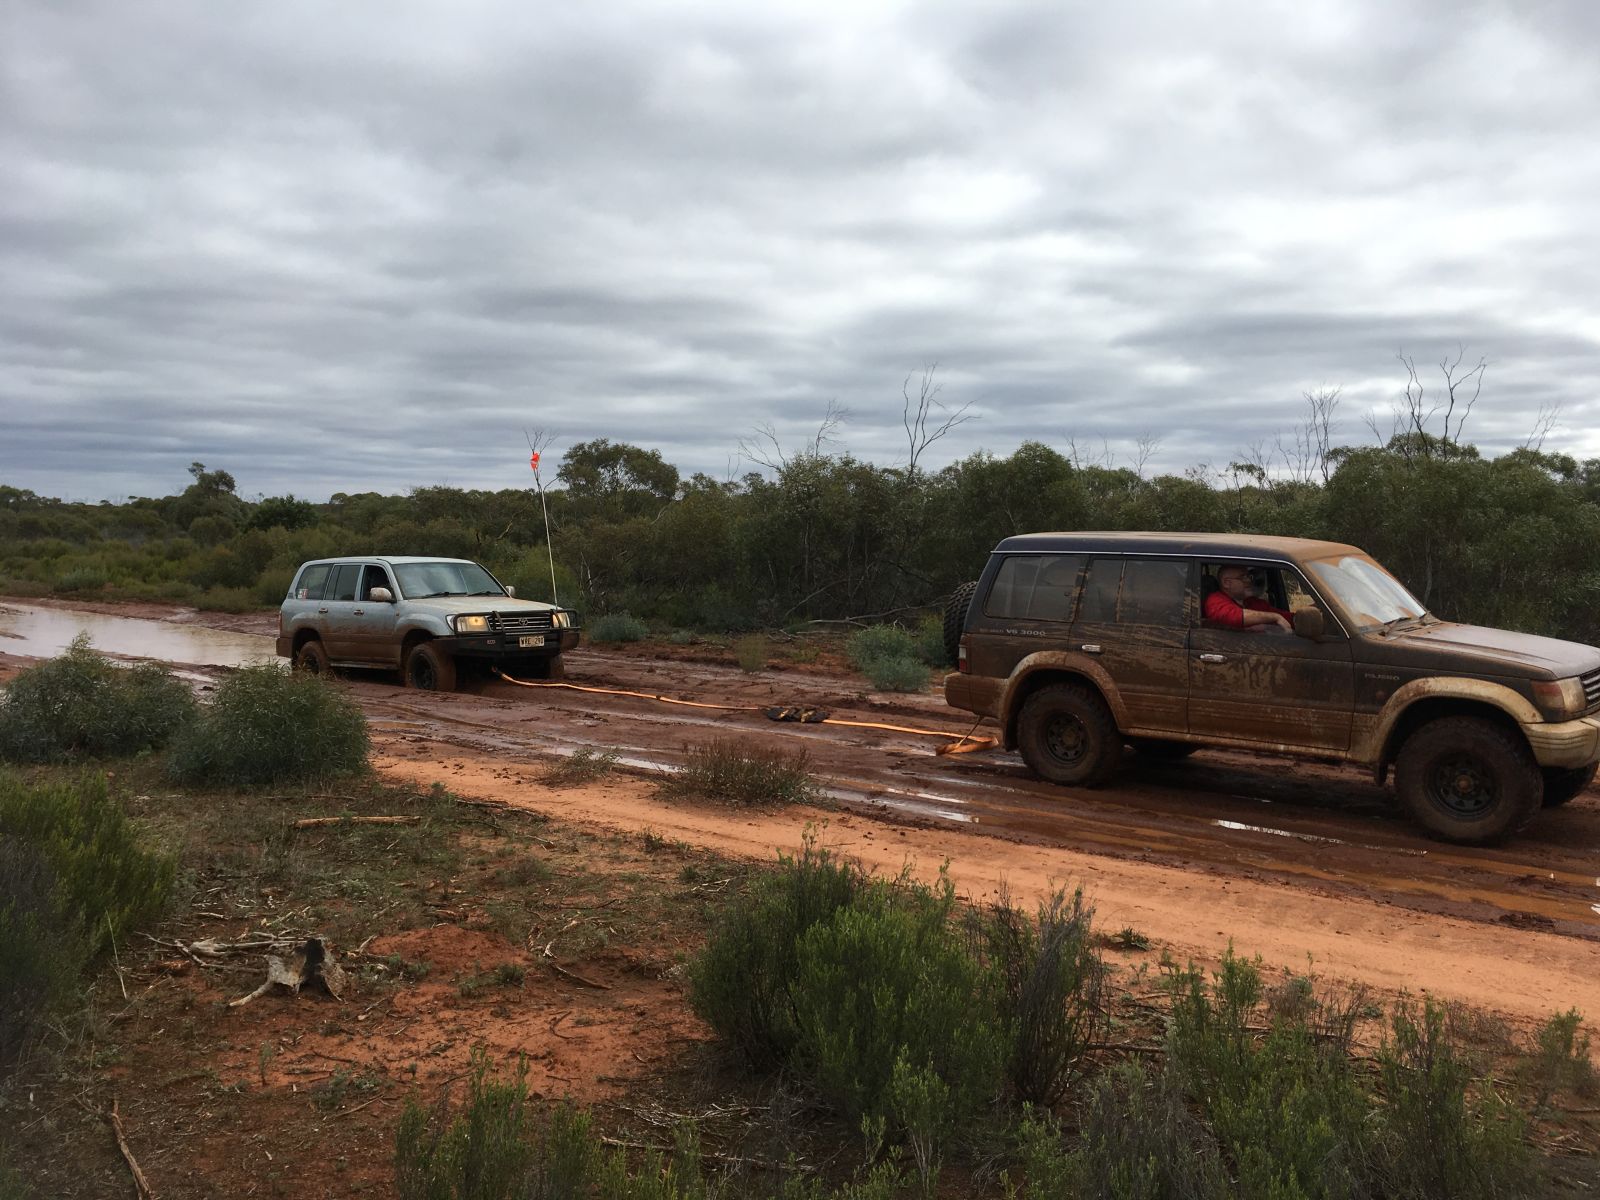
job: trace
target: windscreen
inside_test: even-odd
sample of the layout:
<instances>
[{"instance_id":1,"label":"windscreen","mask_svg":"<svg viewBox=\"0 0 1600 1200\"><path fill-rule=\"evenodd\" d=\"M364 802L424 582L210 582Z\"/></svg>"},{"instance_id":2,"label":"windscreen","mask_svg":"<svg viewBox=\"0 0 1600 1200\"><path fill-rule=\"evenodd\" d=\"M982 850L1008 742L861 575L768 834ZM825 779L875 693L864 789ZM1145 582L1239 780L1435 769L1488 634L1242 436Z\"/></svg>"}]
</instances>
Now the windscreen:
<instances>
[{"instance_id":1,"label":"windscreen","mask_svg":"<svg viewBox=\"0 0 1600 1200\"><path fill-rule=\"evenodd\" d=\"M473 595L504 596L504 591L484 568L475 563L463 562L424 562L395 565L395 571L402 595L407 599L419 599L440 596L469 596Z\"/></svg>"},{"instance_id":2,"label":"windscreen","mask_svg":"<svg viewBox=\"0 0 1600 1200\"><path fill-rule=\"evenodd\" d=\"M1308 564L1317 582L1331 592L1359 627L1368 628L1407 618L1420 618L1426 613L1425 606L1391 575L1371 559L1354 554L1314 561Z\"/></svg>"}]
</instances>

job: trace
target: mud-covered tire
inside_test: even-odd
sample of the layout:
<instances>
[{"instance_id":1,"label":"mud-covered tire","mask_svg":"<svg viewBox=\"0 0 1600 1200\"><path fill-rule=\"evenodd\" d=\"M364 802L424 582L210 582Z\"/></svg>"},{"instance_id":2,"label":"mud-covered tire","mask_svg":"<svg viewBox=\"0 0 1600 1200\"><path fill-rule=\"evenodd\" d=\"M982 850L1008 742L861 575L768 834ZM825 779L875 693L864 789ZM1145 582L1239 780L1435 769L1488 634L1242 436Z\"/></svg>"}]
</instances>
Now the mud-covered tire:
<instances>
[{"instance_id":1,"label":"mud-covered tire","mask_svg":"<svg viewBox=\"0 0 1600 1200\"><path fill-rule=\"evenodd\" d=\"M1080 684L1060 683L1044 686L1027 697L1018 718L1017 741L1022 757L1036 775L1052 783L1093 787L1108 781L1120 765L1123 741L1111 712L1098 694Z\"/></svg>"},{"instance_id":2,"label":"mud-covered tire","mask_svg":"<svg viewBox=\"0 0 1600 1200\"><path fill-rule=\"evenodd\" d=\"M1131 743L1134 750L1140 757L1152 762L1158 763L1179 761L1188 757L1200 748L1197 744L1156 738L1135 738Z\"/></svg>"},{"instance_id":3,"label":"mud-covered tire","mask_svg":"<svg viewBox=\"0 0 1600 1200\"><path fill-rule=\"evenodd\" d=\"M960 639L964 629L969 608L977 586L977 582L967 582L958 586L946 601L943 617L943 641L947 664L953 666L958 662Z\"/></svg>"},{"instance_id":4,"label":"mud-covered tire","mask_svg":"<svg viewBox=\"0 0 1600 1200\"><path fill-rule=\"evenodd\" d=\"M429 642L422 642L413 648L407 657L403 668L404 682L407 687L419 690L448 692L456 690L456 664L452 658Z\"/></svg>"},{"instance_id":5,"label":"mud-covered tire","mask_svg":"<svg viewBox=\"0 0 1600 1200\"><path fill-rule=\"evenodd\" d=\"M1582 768L1547 768L1542 770L1544 784L1543 807L1550 808L1565 805L1584 791L1595 779L1600 763L1594 763Z\"/></svg>"},{"instance_id":6,"label":"mud-covered tire","mask_svg":"<svg viewBox=\"0 0 1600 1200\"><path fill-rule=\"evenodd\" d=\"M326 678L333 674L325 649L319 639L313 638L303 643L296 651L292 660L292 670Z\"/></svg>"},{"instance_id":7,"label":"mud-covered tire","mask_svg":"<svg viewBox=\"0 0 1600 1200\"><path fill-rule=\"evenodd\" d=\"M1522 736L1489 719L1463 716L1440 718L1423 725L1406 740L1396 760L1395 786L1398 798L1415 819L1435 835L1454 842L1477 844L1499 841L1522 827L1542 806L1545 781Z\"/></svg>"}]
</instances>

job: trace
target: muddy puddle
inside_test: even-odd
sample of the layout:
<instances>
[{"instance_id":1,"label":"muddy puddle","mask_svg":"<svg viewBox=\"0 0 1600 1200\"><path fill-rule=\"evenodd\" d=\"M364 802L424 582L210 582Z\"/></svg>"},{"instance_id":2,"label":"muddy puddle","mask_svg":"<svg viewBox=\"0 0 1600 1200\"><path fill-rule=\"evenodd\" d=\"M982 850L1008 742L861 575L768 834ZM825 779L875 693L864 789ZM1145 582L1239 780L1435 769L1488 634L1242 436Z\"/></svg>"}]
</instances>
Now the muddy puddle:
<instances>
[{"instance_id":1,"label":"muddy puddle","mask_svg":"<svg viewBox=\"0 0 1600 1200\"><path fill-rule=\"evenodd\" d=\"M95 649L113 655L161 660L179 664L232 667L274 659L274 642L270 638L161 621L32 606L9 600L0 603L0 652L45 659L62 653L79 633L86 633Z\"/></svg>"}]
</instances>

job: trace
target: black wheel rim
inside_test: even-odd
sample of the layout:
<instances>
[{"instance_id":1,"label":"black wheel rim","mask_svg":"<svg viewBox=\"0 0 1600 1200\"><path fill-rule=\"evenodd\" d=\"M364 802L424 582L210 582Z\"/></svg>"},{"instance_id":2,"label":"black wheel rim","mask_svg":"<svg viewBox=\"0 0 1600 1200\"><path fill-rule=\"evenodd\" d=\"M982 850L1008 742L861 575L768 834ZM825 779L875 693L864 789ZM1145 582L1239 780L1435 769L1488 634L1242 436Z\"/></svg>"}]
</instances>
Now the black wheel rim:
<instances>
[{"instance_id":1,"label":"black wheel rim","mask_svg":"<svg viewBox=\"0 0 1600 1200\"><path fill-rule=\"evenodd\" d=\"M1435 760L1427 779L1429 799L1440 809L1452 817L1467 820L1480 819L1494 809L1500 798L1500 790L1494 774L1482 761L1471 755L1451 755Z\"/></svg>"},{"instance_id":2,"label":"black wheel rim","mask_svg":"<svg viewBox=\"0 0 1600 1200\"><path fill-rule=\"evenodd\" d=\"M321 671L320 659L312 652L302 652L300 660L300 668L307 673L314 675L320 675Z\"/></svg>"},{"instance_id":3,"label":"black wheel rim","mask_svg":"<svg viewBox=\"0 0 1600 1200\"><path fill-rule=\"evenodd\" d=\"M413 685L417 688L423 690L435 690L436 680L432 662L425 655L415 654L411 662L411 674Z\"/></svg>"},{"instance_id":4,"label":"black wheel rim","mask_svg":"<svg viewBox=\"0 0 1600 1200\"><path fill-rule=\"evenodd\" d=\"M1046 725L1044 735L1046 749L1052 758L1063 764L1076 765L1089 753L1090 741L1088 732L1082 721L1072 714L1059 713L1051 716Z\"/></svg>"}]
</instances>

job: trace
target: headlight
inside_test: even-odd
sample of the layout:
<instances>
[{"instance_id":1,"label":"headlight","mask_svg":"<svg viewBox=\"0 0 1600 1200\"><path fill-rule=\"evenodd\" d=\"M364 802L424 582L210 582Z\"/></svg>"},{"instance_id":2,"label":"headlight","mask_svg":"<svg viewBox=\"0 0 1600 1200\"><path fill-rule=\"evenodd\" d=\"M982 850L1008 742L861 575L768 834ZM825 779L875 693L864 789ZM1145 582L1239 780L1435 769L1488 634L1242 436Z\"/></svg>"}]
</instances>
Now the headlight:
<instances>
[{"instance_id":1,"label":"headlight","mask_svg":"<svg viewBox=\"0 0 1600 1200\"><path fill-rule=\"evenodd\" d=\"M571 627L571 613L559 610L552 613L552 627L558 629L567 629Z\"/></svg>"},{"instance_id":2,"label":"headlight","mask_svg":"<svg viewBox=\"0 0 1600 1200\"><path fill-rule=\"evenodd\" d=\"M473 614L469 615L458 615L453 620L453 626L457 633L485 633L489 631L489 625L488 616L483 614Z\"/></svg>"},{"instance_id":3,"label":"headlight","mask_svg":"<svg viewBox=\"0 0 1600 1200\"><path fill-rule=\"evenodd\" d=\"M1576 717L1588 706L1581 679L1574 677L1555 681L1533 681L1532 688L1535 701L1548 720L1561 721Z\"/></svg>"}]
</instances>

